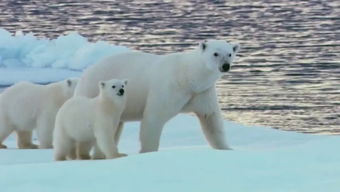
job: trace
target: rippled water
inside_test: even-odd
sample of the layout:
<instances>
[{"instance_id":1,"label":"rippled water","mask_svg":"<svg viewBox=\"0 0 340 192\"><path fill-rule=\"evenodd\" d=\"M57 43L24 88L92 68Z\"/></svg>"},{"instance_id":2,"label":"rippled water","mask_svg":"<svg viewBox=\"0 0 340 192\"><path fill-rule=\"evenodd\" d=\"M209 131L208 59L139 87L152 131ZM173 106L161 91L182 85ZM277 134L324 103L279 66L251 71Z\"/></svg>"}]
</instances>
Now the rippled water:
<instances>
[{"instance_id":1,"label":"rippled water","mask_svg":"<svg viewBox=\"0 0 340 192\"><path fill-rule=\"evenodd\" d=\"M319 133L340 133L340 4L338 0L317 1L265 0L197 1L168 0L158 1L154 0L100 1L42 0L0 0L0 27L13 31L20 30L28 32L32 31L39 36L52 38L73 31L77 31L92 40L103 40L141 50L156 53L166 53L185 50L194 46L203 39L223 39L239 42L242 46L242 50L231 72L218 82L218 87L220 102L226 118L246 124L265 125L280 129Z\"/></svg>"}]
</instances>

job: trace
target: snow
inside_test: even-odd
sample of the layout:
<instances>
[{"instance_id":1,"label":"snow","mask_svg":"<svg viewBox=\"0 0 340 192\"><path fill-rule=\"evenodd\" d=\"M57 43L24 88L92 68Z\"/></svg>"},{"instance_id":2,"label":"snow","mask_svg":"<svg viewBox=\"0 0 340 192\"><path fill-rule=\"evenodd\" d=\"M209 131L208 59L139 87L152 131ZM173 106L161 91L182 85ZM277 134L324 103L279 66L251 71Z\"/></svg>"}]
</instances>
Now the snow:
<instances>
[{"instance_id":1,"label":"snow","mask_svg":"<svg viewBox=\"0 0 340 192\"><path fill-rule=\"evenodd\" d=\"M4 142L10 149L0 149L0 192L43 191L90 191L151 191L193 191L197 192L216 191L323 191L340 191L340 155L339 151L340 141L339 136L314 135L283 131L259 126L246 126L225 120L224 122L228 135L229 143L233 150L225 151L214 150L210 148L204 138L197 119L191 115L179 115L165 125L161 141L161 147L159 152L143 154L138 154L139 146L138 137L139 123L135 122L126 124L119 147L120 151L128 154L128 157L110 160L54 162L53 157L53 150L40 149L32 150L20 150L16 148L16 139L13 134ZM41 83L48 83L70 77L80 76L83 69L108 55L130 50L127 48L113 45L103 42L88 42L86 38L74 33L52 40L35 38L33 34L23 34L18 31L14 37L9 32L0 29L0 85L5 86L19 81L26 80Z\"/></svg>"},{"instance_id":2,"label":"snow","mask_svg":"<svg viewBox=\"0 0 340 192\"><path fill-rule=\"evenodd\" d=\"M161 142L161 148L159 152L144 154L138 154L138 123L128 123L124 130L120 147L121 152L129 153L128 157L110 160L53 162L53 150L18 150L14 149L16 138L12 137L5 143L11 145L10 149L0 151L0 192L15 191L73 191L173 191L302 191L340 191L340 156L339 152L340 141L338 136L312 135L276 130L264 127L249 127L226 121L225 126L228 131L228 137L233 150L229 151L222 151L214 150L207 146L199 127L198 121L192 115L179 115L166 125Z\"/></svg>"},{"instance_id":3,"label":"snow","mask_svg":"<svg viewBox=\"0 0 340 192\"><path fill-rule=\"evenodd\" d=\"M84 37L75 32L53 39L37 38L31 33L25 34L19 31L13 35L9 32L0 28L0 87L8 86L21 81L28 81L45 84L48 83L62 80L69 77L78 77L84 69L93 64L110 55L131 51L128 47L113 45L102 41L94 42L90 42Z\"/></svg>"},{"instance_id":4,"label":"snow","mask_svg":"<svg viewBox=\"0 0 340 192\"><path fill-rule=\"evenodd\" d=\"M95 42L90 42L84 37L75 32L61 36L56 39L52 39L36 38L33 33L24 34L20 31L13 35L9 32L3 29L0 29L0 67L13 68L24 67L53 68L57 68L77 70L81 70L109 55L129 51L129 49L125 47L112 45L106 42L101 41Z\"/></svg>"}]
</instances>

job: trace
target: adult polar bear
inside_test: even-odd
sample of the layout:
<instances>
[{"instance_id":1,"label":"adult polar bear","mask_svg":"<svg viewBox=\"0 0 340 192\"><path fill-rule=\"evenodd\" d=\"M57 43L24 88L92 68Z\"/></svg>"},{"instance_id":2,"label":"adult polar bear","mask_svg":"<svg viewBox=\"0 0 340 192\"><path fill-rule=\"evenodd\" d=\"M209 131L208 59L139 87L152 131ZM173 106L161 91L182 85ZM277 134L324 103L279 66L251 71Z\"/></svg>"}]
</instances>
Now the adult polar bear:
<instances>
[{"instance_id":1,"label":"adult polar bear","mask_svg":"<svg viewBox=\"0 0 340 192\"><path fill-rule=\"evenodd\" d=\"M86 70L81 78L76 90L75 94L95 98L99 92L97 85L99 81L113 79L128 79L129 83L126 107L122 115L119 130L115 136L117 142L123 128L123 122L128 121L136 121L141 120L140 138L141 146L141 152L149 152L158 150L162 128L167 121L179 113L184 112L194 112L199 119L205 136L211 146L216 149L229 149L224 132L223 122L217 99L215 88L215 83L222 75L229 70L239 48L239 44L232 44L222 40L210 40L202 43L196 48L189 51L174 53L166 55L158 55L141 52L132 52L111 56L92 66Z\"/></svg>"}]
</instances>

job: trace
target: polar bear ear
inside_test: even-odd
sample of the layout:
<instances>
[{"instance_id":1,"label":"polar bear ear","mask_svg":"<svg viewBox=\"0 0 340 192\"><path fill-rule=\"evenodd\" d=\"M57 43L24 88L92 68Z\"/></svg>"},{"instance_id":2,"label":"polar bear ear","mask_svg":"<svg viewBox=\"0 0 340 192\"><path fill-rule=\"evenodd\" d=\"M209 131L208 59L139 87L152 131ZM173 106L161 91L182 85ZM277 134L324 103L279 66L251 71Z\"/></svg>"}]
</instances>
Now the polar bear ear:
<instances>
[{"instance_id":1,"label":"polar bear ear","mask_svg":"<svg viewBox=\"0 0 340 192\"><path fill-rule=\"evenodd\" d=\"M128 84L128 80L126 79L123 81L126 86Z\"/></svg>"},{"instance_id":2,"label":"polar bear ear","mask_svg":"<svg viewBox=\"0 0 340 192\"><path fill-rule=\"evenodd\" d=\"M240 45L238 44L234 44L233 47L233 52L236 53L239 51L240 47Z\"/></svg>"},{"instance_id":3,"label":"polar bear ear","mask_svg":"<svg viewBox=\"0 0 340 192\"><path fill-rule=\"evenodd\" d=\"M207 41L202 42L200 43L200 47L202 50L203 52L207 47Z\"/></svg>"},{"instance_id":4,"label":"polar bear ear","mask_svg":"<svg viewBox=\"0 0 340 192\"><path fill-rule=\"evenodd\" d=\"M105 87L105 82L104 81L100 81L99 84L100 87L103 88Z\"/></svg>"},{"instance_id":5,"label":"polar bear ear","mask_svg":"<svg viewBox=\"0 0 340 192\"><path fill-rule=\"evenodd\" d=\"M71 87L72 83L72 80L71 79L67 79L67 82L66 80L68 87Z\"/></svg>"}]
</instances>

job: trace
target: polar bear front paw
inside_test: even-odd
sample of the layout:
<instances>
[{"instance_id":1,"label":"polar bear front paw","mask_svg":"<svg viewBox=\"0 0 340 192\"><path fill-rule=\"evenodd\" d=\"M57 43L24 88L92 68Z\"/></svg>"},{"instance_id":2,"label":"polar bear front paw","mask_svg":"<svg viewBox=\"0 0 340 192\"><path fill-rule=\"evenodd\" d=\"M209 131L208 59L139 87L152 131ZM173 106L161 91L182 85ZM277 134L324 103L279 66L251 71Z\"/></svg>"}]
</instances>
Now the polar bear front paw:
<instances>
[{"instance_id":1,"label":"polar bear front paw","mask_svg":"<svg viewBox=\"0 0 340 192\"><path fill-rule=\"evenodd\" d=\"M20 145L19 148L22 149L38 149L38 145L32 144L27 144L25 145Z\"/></svg>"},{"instance_id":2,"label":"polar bear front paw","mask_svg":"<svg viewBox=\"0 0 340 192\"><path fill-rule=\"evenodd\" d=\"M81 160L90 160L91 158L91 156L86 154L80 154L82 155L78 155L78 159Z\"/></svg>"},{"instance_id":3,"label":"polar bear front paw","mask_svg":"<svg viewBox=\"0 0 340 192\"><path fill-rule=\"evenodd\" d=\"M92 157L93 160L96 160L105 159L105 155L100 152L95 152Z\"/></svg>"},{"instance_id":4,"label":"polar bear front paw","mask_svg":"<svg viewBox=\"0 0 340 192\"><path fill-rule=\"evenodd\" d=\"M128 155L124 153L117 153L115 157L115 158L126 157Z\"/></svg>"},{"instance_id":5,"label":"polar bear front paw","mask_svg":"<svg viewBox=\"0 0 340 192\"><path fill-rule=\"evenodd\" d=\"M0 144L0 149L6 149L8 147L6 145Z\"/></svg>"}]
</instances>

